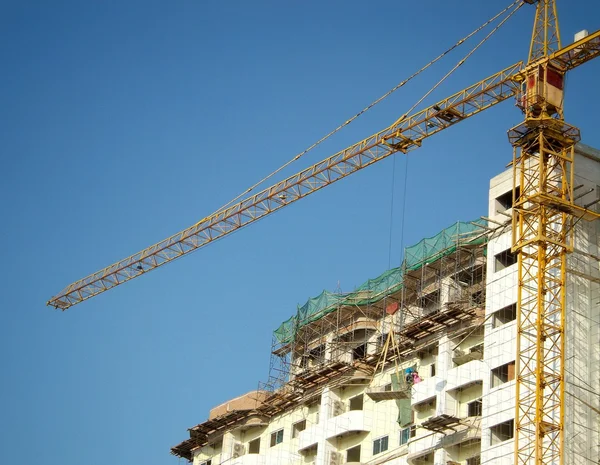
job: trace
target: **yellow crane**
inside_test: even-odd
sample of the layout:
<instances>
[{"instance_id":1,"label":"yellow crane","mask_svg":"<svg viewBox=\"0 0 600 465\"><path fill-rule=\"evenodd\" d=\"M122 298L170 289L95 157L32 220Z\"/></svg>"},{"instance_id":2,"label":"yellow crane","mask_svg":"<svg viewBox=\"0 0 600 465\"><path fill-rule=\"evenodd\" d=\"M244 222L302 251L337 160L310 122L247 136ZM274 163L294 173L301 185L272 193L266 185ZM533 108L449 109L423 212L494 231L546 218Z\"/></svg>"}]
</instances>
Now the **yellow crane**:
<instances>
[{"instance_id":1,"label":"yellow crane","mask_svg":"<svg viewBox=\"0 0 600 465\"><path fill-rule=\"evenodd\" d=\"M600 30L566 47L561 47L555 0L521 0L535 6L536 10L528 63L518 62L421 111L402 117L390 126L274 185L206 217L185 230L70 285L49 300L47 305L64 310L198 249L395 153L405 153L421 146L423 140L439 132L510 98L515 98L525 117L524 122L508 131L509 139L513 146L513 251L518 252L517 366L515 432L515 464L562 464L564 404L564 336L566 257L573 247L573 223L580 220L596 221L600 216L585 206L575 205L573 180L574 145L580 138L579 130L564 121L564 80L567 72L600 55Z\"/></svg>"}]
</instances>

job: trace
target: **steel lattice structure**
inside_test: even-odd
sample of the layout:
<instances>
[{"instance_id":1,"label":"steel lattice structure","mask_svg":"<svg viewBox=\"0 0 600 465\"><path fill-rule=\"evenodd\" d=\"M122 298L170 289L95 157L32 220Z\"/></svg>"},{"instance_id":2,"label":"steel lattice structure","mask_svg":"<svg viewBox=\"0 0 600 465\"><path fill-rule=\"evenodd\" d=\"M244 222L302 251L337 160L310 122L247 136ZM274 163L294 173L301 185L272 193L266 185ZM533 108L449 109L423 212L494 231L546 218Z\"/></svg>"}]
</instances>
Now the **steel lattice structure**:
<instances>
[{"instance_id":1,"label":"steel lattice structure","mask_svg":"<svg viewBox=\"0 0 600 465\"><path fill-rule=\"evenodd\" d=\"M575 204L573 195L574 161L574 147L581 137L578 129L564 122L564 79L567 70L556 61L546 59L552 50L560 49L560 37L555 0L538 0L530 50L529 64L525 70L522 92L518 101L525 115L525 122L509 131L509 139L514 147L513 164L513 216L512 220L513 252L518 252L517 331L515 438L515 464L558 465L564 462L564 420L565 372L566 270L567 254L573 250L573 226L576 219L595 220L600 215Z\"/></svg>"},{"instance_id":2,"label":"steel lattice structure","mask_svg":"<svg viewBox=\"0 0 600 465\"><path fill-rule=\"evenodd\" d=\"M206 217L192 226L127 258L71 284L47 302L49 306L64 310L200 248L272 213L314 192L397 152L407 152L420 146L423 140L486 109L517 95L520 84L524 79L523 62L519 62L427 108L403 119L399 122L272 186L229 207ZM570 70L600 55L600 30L593 34L543 59L565 70Z\"/></svg>"}]
</instances>

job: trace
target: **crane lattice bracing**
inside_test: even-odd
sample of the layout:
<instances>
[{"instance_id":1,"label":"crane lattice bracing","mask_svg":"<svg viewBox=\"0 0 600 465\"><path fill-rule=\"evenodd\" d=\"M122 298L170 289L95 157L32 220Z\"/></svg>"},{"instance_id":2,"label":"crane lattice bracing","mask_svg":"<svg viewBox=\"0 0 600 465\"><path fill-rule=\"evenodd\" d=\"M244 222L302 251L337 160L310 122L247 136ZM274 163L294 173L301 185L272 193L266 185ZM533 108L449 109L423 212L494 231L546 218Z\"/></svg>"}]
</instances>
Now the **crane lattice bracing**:
<instances>
[{"instance_id":1,"label":"crane lattice bracing","mask_svg":"<svg viewBox=\"0 0 600 465\"><path fill-rule=\"evenodd\" d=\"M272 186L225 209L218 211L179 233L72 284L48 301L48 305L64 310L200 248L242 228L329 185L398 152L406 153L421 146L423 140L490 107L515 96L519 90L519 84L514 78L523 70L523 63L519 62L425 109L400 119L395 124ZM600 34L598 49L600 53Z\"/></svg>"},{"instance_id":2,"label":"crane lattice bracing","mask_svg":"<svg viewBox=\"0 0 600 465\"><path fill-rule=\"evenodd\" d=\"M528 62L531 63L547 56L561 48L561 44L556 5L554 1L541 0L537 2L536 13L529 54L529 58ZM535 3L531 0L528 0L527 3Z\"/></svg>"},{"instance_id":3,"label":"crane lattice bracing","mask_svg":"<svg viewBox=\"0 0 600 465\"><path fill-rule=\"evenodd\" d=\"M513 251L518 253L517 334L515 440L515 464L530 465L558 465L563 463L564 439L564 396L566 273L567 254L573 250L573 226L576 219L594 220L599 216L573 202L574 146L580 139L580 130L564 122L563 110L565 69L557 63L546 58L553 49L561 48L555 0L540 0L537 4L535 21L530 50L530 62L523 74L522 92L517 101L525 115L525 122L509 131L509 139L514 147L513 164Z\"/></svg>"},{"instance_id":4,"label":"crane lattice bracing","mask_svg":"<svg viewBox=\"0 0 600 465\"><path fill-rule=\"evenodd\" d=\"M425 109L403 118L395 124L270 187L227 208L217 211L188 228L162 241L71 284L49 300L47 305L64 310L199 249L292 203L397 152L407 152L420 146L423 140L518 94L520 83L524 81L523 64L519 62ZM575 68L600 55L600 30L556 52L544 60L566 71Z\"/></svg>"}]
</instances>

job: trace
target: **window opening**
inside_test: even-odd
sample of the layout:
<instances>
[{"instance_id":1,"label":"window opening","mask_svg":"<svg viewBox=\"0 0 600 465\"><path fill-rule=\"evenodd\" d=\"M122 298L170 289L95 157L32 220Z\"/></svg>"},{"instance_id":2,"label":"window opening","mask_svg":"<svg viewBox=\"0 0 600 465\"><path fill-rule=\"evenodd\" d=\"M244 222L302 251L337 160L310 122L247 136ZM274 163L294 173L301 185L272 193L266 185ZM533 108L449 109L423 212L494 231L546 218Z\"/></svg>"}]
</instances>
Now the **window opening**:
<instances>
[{"instance_id":1,"label":"window opening","mask_svg":"<svg viewBox=\"0 0 600 465\"><path fill-rule=\"evenodd\" d=\"M467 413L468 417L478 417L482 416L482 402L481 398L471 402L467 404Z\"/></svg>"},{"instance_id":2,"label":"window opening","mask_svg":"<svg viewBox=\"0 0 600 465\"><path fill-rule=\"evenodd\" d=\"M361 447L362 446L358 445L347 450L346 453L346 462L359 462L361 461L360 457L361 453Z\"/></svg>"},{"instance_id":3,"label":"window opening","mask_svg":"<svg viewBox=\"0 0 600 465\"><path fill-rule=\"evenodd\" d=\"M511 252L510 248L495 255L495 273L502 270L517 263L517 254Z\"/></svg>"},{"instance_id":4,"label":"window opening","mask_svg":"<svg viewBox=\"0 0 600 465\"><path fill-rule=\"evenodd\" d=\"M260 438L256 438L248 443L248 453L251 454L259 454L260 452Z\"/></svg>"},{"instance_id":5,"label":"window opening","mask_svg":"<svg viewBox=\"0 0 600 465\"><path fill-rule=\"evenodd\" d=\"M353 360L363 359L366 355L366 344L361 344L361 345L353 349Z\"/></svg>"},{"instance_id":6,"label":"window opening","mask_svg":"<svg viewBox=\"0 0 600 465\"><path fill-rule=\"evenodd\" d=\"M283 440L284 431L285 430L281 429L272 433L271 432L270 445L272 447L273 447L278 444L279 444L284 441Z\"/></svg>"},{"instance_id":7,"label":"window opening","mask_svg":"<svg viewBox=\"0 0 600 465\"><path fill-rule=\"evenodd\" d=\"M509 209L513 207L513 194L512 189L503 194L496 198L496 213L504 212ZM517 186L516 196L517 200L520 196L520 186Z\"/></svg>"},{"instance_id":8,"label":"window opening","mask_svg":"<svg viewBox=\"0 0 600 465\"><path fill-rule=\"evenodd\" d=\"M513 361L506 364L493 369L491 372L491 380L492 388L497 387L514 379L515 373L515 362Z\"/></svg>"},{"instance_id":9,"label":"window opening","mask_svg":"<svg viewBox=\"0 0 600 465\"><path fill-rule=\"evenodd\" d=\"M400 440L399 444L404 445L408 443L410 439L411 438L415 437L416 433L416 429L415 425L411 425L411 426L404 428L400 431Z\"/></svg>"},{"instance_id":10,"label":"window opening","mask_svg":"<svg viewBox=\"0 0 600 465\"><path fill-rule=\"evenodd\" d=\"M306 420L302 420L302 421L297 422L292 425L292 438L296 438L298 437L300 432L305 430L306 428Z\"/></svg>"},{"instance_id":11,"label":"window opening","mask_svg":"<svg viewBox=\"0 0 600 465\"><path fill-rule=\"evenodd\" d=\"M353 397L349 400L349 409L350 411L357 410L363 410L363 407L364 399L362 394L357 396Z\"/></svg>"},{"instance_id":12,"label":"window opening","mask_svg":"<svg viewBox=\"0 0 600 465\"><path fill-rule=\"evenodd\" d=\"M513 438L514 434L514 421L513 419L496 425L490 428L491 434L491 446L499 443Z\"/></svg>"},{"instance_id":13,"label":"window opening","mask_svg":"<svg viewBox=\"0 0 600 465\"><path fill-rule=\"evenodd\" d=\"M472 457L467 459L466 461L466 465L481 465L481 458L479 454L478 456Z\"/></svg>"},{"instance_id":14,"label":"window opening","mask_svg":"<svg viewBox=\"0 0 600 465\"><path fill-rule=\"evenodd\" d=\"M384 436L373 441L373 455L375 455L385 451L388 449L388 436Z\"/></svg>"},{"instance_id":15,"label":"window opening","mask_svg":"<svg viewBox=\"0 0 600 465\"><path fill-rule=\"evenodd\" d=\"M517 309L516 303L514 303L501 309L495 312L494 311L492 326L496 328L516 319Z\"/></svg>"}]
</instances>

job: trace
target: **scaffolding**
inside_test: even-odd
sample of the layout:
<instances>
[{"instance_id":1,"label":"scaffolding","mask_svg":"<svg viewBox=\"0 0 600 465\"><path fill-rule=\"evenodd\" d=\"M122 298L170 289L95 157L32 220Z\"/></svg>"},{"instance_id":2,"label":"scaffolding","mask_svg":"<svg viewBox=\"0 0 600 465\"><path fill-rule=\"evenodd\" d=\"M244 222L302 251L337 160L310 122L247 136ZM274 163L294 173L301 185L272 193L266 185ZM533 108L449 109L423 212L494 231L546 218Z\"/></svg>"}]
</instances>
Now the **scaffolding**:
<instances>
[{"instance_id":1,"label":"scaffolding","mask_svg":"<svg viewBox=\"0 0 600 465\"><path fill-rule=\"evenodd\" d=\"M485 251L489 231L484 221L473 222L458 222L434 236L405 249L405 258L402 265L366 282L350 294L324 292L298 307L296 314L274 331L268 382L259 383L258 392L268 394L256 408L228 412L190 429L190 438L171 449L173 454L190 460L193 449L207 445L210 438L229 427L252 418L268 419L301 403L308 404L319 398L325 387L333 388L354 385L369 386L366 395L396 400L401 412L400 402L408 403L408 412L411 408L410 395L398 396L395 391L401 390L399 378L392 380L395 387L372 386L376 366L382 365L382 371L394 364L402 364L414 358L415 354L424 353L445 333L460 339L482 324L485 295ZM391 331L396 341L394 350L386 351L382 359L384 345Z\"/></svg>"},{"instance_id":2,"label":"scaffolding","mask_svg":"<svg viewBox=\"0 0 600 465\"><path fill-rule=\"evenodd\" d=\"M260 387L273 392L283 388L309 389L344 372L350 381L368 383L372 378L375 366L380 356L388 333L393 330L397 335L398 351L387 355L390 363L397 355L408 356L423 341L431 342L443 331L482 316L485 297L485 248L488 230L485 222L479 220L471 222L458 222L435 235L405 249L405 257L401 266L387 271L376 278L368 280L354 291L346 294L324 291L297 308L296 314L283 323L273 332L269 380Z\"/></svg>"}]
</instances>

